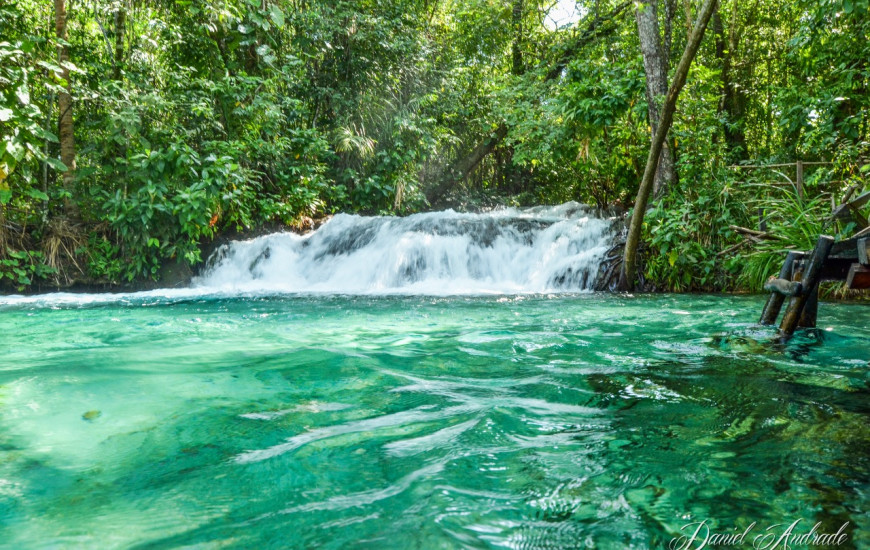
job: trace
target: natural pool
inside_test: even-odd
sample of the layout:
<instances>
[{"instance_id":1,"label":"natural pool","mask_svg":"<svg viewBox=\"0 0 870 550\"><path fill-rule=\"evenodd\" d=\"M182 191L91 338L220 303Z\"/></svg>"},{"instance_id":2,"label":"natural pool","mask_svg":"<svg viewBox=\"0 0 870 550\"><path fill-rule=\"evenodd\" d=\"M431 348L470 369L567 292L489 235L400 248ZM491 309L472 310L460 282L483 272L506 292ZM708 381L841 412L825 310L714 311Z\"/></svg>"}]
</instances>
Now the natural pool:
<instances>
[{"instance_id":1,"label":"natural pool","mask_svg":"<svg viewBox=\"0 0 870 550\"><path fill-rule=\"evenodd\" d=\"M0 300L0 545L9 548L666 548L684 525L705 520L718 533L751 530L744 547L770 526L799 521L795 535L820 522L819 532L834 532L847 522L845 548L870 548L870 431L868 394L870 343L870 307L822 303L818 330L801 332L786 345L770 345L775 329L755 326L763 297L568 295L448 297L250 296L168 296L153 293L118 297L54 297Z\"/></svg>"}]
</instances>

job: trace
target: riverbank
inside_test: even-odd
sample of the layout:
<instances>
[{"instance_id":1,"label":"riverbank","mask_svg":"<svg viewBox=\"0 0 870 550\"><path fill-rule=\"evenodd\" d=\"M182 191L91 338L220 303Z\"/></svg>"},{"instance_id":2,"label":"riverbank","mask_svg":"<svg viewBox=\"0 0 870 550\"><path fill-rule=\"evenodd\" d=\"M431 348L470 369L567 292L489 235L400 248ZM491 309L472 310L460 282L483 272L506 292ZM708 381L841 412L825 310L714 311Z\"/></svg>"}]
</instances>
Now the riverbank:
<instances>
[{"instance_id":1,"label":"riverbank","mask_svg":"<svg viewBox=\"0 0 870 550\"><path fill-rule=\"evenodd\" d=\"M339 214L333 224L323 227L332 217L306 218L293 225L266 224L252 230L224 230L199 244L198 256L202 260L193 265L177 257L160 263L151 277L128 281L86 276L81 266L93 266L96 258L87 256L91 249L83 249L74 264L62 266L54 280L40 279L29 286L7 289L7 294L38 294L52 292L95 293L121 293L189 287L194 279L208 272L215 276L205 283L220 287L279 292L329 291L342 293L417 292L441 294L485 292L513 293L590 290L614 290L621 264L624 217L614 210L601 210L574 203L548 207L480 209L477 213L431 212L399 217L365 217ZM726 268L733 258L719 263L717 276L705 279L705 284L684 287L677 292L696 294L719 293L743 294L758 292L761 287L741 284L738 274ZM641 264L638 274L639 292L674 292L669 280L654 271L665 251L648 245L641 249ZM824 300L866 301L865 293L847 291L842 285L823 285L821 295ZM680 268L675 261L666 262L673 272ZM68 270L78 269L78 277L71 277ZM549 274L532 274L535 269ZM358 253L360 259L348 259Z\"/></svg>"}]
</instances>

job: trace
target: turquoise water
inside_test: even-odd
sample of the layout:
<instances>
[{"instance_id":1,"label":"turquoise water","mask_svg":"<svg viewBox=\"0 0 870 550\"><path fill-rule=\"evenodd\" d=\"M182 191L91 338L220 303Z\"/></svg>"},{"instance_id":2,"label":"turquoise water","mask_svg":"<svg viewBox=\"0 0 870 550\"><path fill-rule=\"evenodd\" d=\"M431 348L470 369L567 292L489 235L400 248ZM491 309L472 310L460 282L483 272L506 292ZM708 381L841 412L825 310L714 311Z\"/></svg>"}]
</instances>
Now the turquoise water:
<instances>
[{"instance_id":1,"label":"turquoise water","mask_svg":"<svg viewBox=\"0 0 870 550\"><path fill-rule=\"evenodd\" d=\"M822 521L820 531L833 532L847 521L845 548L870 548L870 432L868 392L870 348L870 307L821 304L819 330L803 332L786 345L770 343L775 330L754 325L764 298L695 296L582 296L169 298L146 295L87 305L76 300L12 302L0 308L0 545L7 548L665 548L685 524L706 520L718 531L734 533L756 523L744 545L770 525L800 521L796 533Z\"/></svg>"}]
</instances>

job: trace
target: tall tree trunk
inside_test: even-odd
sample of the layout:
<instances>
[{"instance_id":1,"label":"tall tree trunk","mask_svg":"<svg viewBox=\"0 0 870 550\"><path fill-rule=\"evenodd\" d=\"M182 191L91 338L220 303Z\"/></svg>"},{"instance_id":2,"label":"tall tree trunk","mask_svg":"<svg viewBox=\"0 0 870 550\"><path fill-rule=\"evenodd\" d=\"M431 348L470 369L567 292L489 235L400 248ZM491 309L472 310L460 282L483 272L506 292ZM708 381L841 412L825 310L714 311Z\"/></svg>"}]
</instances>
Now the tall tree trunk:
<instances>
[{"instance_id":1,"label":"tall tree trunk","mask_svg":"<svg viewBox=\"0 0 870 550\"><path fill-rule=\"evenodd\" d=\"M685 18L686 32L687 39L690 39L693 27L692 20L693 20L692 11L692 0L683 0L683 5L685 14Z\"/></svg>"},{"instance_id":2,"label":"tall tree trunk","mask_svg":"<svg viewBox=\"0 0 870 550\"><path fill-rule=\"evenodd\" d=\"M676 12L676 0L664 0L665 8L665 13L664 24L665 22L663 45L663 56L667 63L670 63L673 40L673 23Z\"/></svg>"},{"instance_id":3,"label":"tall tree trunk","mask_svg":"<svg viewBox=\"0 0 870 550\"><path fill-rule=\"evenodd\" d=\"M69 60L69 50L66 44L67 38L67 13L65 7L65 0L55 0L55 25L56 35L59 40L58 49L59 64L62 70L61 77L65 82L64 87L58 92L58 106L59 112L58 127L61 161L67 166L67 170L63 173L63 187L71 196L74 192L76 161L76 153L72 112L72 98L70 94L71 86L69 69L67 68ZM64 204L64 212L70 219L77 219L79 214L77 206L72 198L67 197Z\"/></svg>"},{"instance_id":4,"label":"tall tree trunk","mask_svg":"<svg viewBox=\"0 0 870 550\"><path fill-rule=\"evenodd\" d=\"M8 243L6 226L5 208L6 208L4 204L0 203L0 255L5 254Z\"/></svg>"},{"instance_id":5,"label":"tall tree trunk","mask_svg":"<svg viewBox=\"0 0 870 550\"><path fill-rule=\"evenodd\" d=\"M725 123L723 131L732 161L737 161L746 154L746 140L743 122L745 111L744 95L734 77L733 71L732 60L736 52L738 37L737 3L735 1L732 13L726 40L726 32L718 9L712 16L713 29L716 36L716 57L721 65L721 83L722 87L721 98L718 108L720 114L724 115Z\"/></svg>"},{"instance_id":6,"label":"tall tree trunk","mask_svg":"<svg viewBox=\"0 0 870 550\"><path fill-rule=\"evenodd\" d=\"M678 66L672 83L663 106L659 125L651 145L643 177L636 200L625 246L619 286L623 290L632 290L635 284L636 258L642 226L659 159L669 130L672 123L678 97L685 84L691 64L698 50L708 24L718 0L705 0Z\"/></svg>"},{"instance_id":7,"label":"tall tree trunk","mask_svg":"<svg viewBox=\"0 0 870 550\"><path fill-rule=\"evenodd\" d=\"M122 81L124 65L124 40L126 32L126 10L125 1L121 0L118 5L114 15L114 42L113 65L113 78L117 83ZM117 143L113 146L115 158L126 159L128 150L129 140L126 130L124 130L125 138L125 143ZM123 196L127 198L128 190L128 165L125 161L122 165L123 172L119 175L123 182Z\"/></svg>"},{"instance_id":8,"label":"tall tree trunk","mask_svg":"<svg viewBox=\"0 0 870 550\"><path fill-rule=\"evenodd\" d=\"M522 53L523 31L522 21L523 13L523 0L513 0L512 23L514 38L512 45L512 73L518 76L524 73L523 57Z\"/></svg>"},{"instance_id":9,"label":"tall tree trunk","mask_svg":"<svg viewBox=\"0 0 870 550\"><path fill-rule=\"evenodd\" d=\"M642 0L637 3L636 14L638 33L646 77L646 95L648 103L648 117L651 130L651 137L654 137L661 117L661 103L668 90L667 76L668 62L663 53L657 15L657 0ZM653 190L654 196L658 196L668 185L675 181L675 165L672 147L666 141L659 160Z\"/></svg>"},{"instance_id":10,"label":"tall tree trunk","mask_svg":"<svg viewBox=\"0 0 870 550\"><path fill-rule=\"evenodd\" d=\"M117 81L121 80L121 75L123 67L124 53L124 39L126 31L126 9L123 2L119 3L118 8L114 15L114 35L115 40L114 49L114 69L113 78Z\"/></svg>"}]
</instances>

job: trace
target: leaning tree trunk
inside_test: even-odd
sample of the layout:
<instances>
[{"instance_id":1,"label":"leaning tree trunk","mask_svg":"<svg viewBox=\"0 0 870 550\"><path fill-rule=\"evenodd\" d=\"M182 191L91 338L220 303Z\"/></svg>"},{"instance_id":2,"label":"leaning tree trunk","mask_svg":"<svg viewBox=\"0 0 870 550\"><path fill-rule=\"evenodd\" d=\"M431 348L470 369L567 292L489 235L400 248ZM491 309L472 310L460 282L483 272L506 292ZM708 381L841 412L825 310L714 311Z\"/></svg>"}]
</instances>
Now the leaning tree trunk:
<instances>
[{"instance_id":1,"label":"leaning tree trunk","mask_svg":"<svg viewBox=\"0 0 870 550\"><path fill-rule=\"evenodd\" d=\"M668 60L664 55L659 30L657 11L657 0L643 0L637 4L636 15L638 33L646 77L646 94L648 105L648 117L651 130L651 138L655 136L661 117L661 103L668 90L667 76ZM667 186L675 181L675 166L673 150L666 140L659 161L653 188L653 195L658 196Z\"/></svg>"},{"instance_id":2,"label":"leaning tree trunk","mask_svg":"<svg viewBox=\"0 0 870 550\"><path fill-rule=\"evenodd\" d=\"M507 134L508 129L505 124L501 124L487 140L477 145L472 152L447 170L447 171L442 177L439 185L427 194L427 199L431 204L446 194L455 184L464 180L468 177L486 156L490 154Z\"/></svg>"},{"instance_id":3,"label":"leaning tree trunk","mask_svg":"<svg viewBox=\"0 0 870 550\"><path fill-rule=\"evenodd\" d=\"M76 154L72 113L72 98L70 94L71 86L68 65L70 57L67 43L67 13L65 7L65 0L55 0L55 17L56 35L59 41L58 48L58 55L61 74L64 84L58 94L58 104L59 112L58 127L61 161L66 165L67 169L63 174L63 187L71 196L74 190L76 163ZM78 210L73 200L69 197L65 200L64 209L66 216L73 219L78 218Z\"/></svg>"},{"instance_id":4,"label":"leaning tree trunk","mask_svg":"<svg viewBox=\"0 0 870 550\"><path fill-rule=\"evenodd\" d=\"M632 290L635 284L636 258L643 220L661 153L669 130L672 123L678 97L685 84L691 64L698 50L717 0L706 0L700 12L678 66L672 83L663 106L657 131L653 139L643 177L637 196L626 242L619 285L622 290Z\"/></svg>"}]
</instances>

